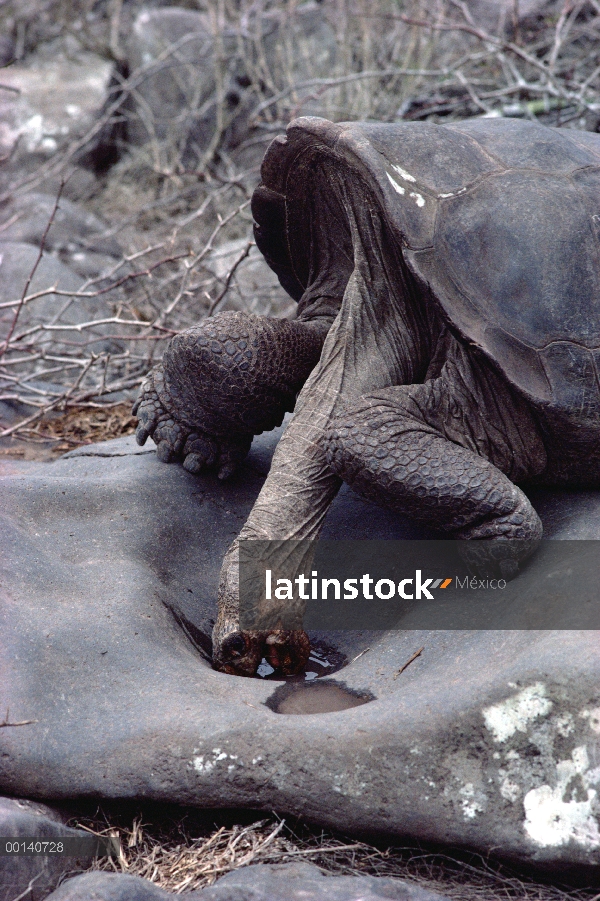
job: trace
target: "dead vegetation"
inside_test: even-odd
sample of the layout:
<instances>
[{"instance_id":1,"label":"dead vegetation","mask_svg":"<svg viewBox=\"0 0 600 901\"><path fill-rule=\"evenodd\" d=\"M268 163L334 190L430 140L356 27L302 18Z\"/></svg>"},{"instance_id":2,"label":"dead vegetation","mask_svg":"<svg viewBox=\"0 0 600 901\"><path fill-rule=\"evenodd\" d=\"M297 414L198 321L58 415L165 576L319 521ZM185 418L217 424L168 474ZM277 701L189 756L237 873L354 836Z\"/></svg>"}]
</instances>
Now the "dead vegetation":
<instances>
[{"instance_id":1,"label":"dead vegetation","mask_svg":"<svg viewBox=\"0 0 600 901\"><path fill-rule=\"evenodd\" d=\"M480 857L457 859L447 855L399 847L381 847L301 826L292 828L283 820L273 816L245 824L223 825L201 829L190 829L184 816L163 827L147 825L139 814L126 826L121 819L107 817L76 821L75 825L118 839L121 853L117 859L104 858L97 862L95 868L142 877L175 894L190 892L212 884L221 876L240 867L258 863L281 864L301 861L314 864L329 875L366 875L406 879L455 901L598 901L597 891L544 885L525 878L499 864L493 864Z\"/></svg>"},{"instance_id":2,"label":"dead vegetation","mask_svg":"<svg viewBox=\"0 0 600 901\"><path fill-rule=\"evenodd\" d=\"M132 434L135 432L136 420L131 413L131 404L127 402L113 404L70 406L61 413L48 412L29 427L23 426L19 431L20 440L0 451L2 455L34 459L41 456L48 459L59 456L75 448ZM31 452L36 446L40 453Z\"/></svg>"}]
</instances>

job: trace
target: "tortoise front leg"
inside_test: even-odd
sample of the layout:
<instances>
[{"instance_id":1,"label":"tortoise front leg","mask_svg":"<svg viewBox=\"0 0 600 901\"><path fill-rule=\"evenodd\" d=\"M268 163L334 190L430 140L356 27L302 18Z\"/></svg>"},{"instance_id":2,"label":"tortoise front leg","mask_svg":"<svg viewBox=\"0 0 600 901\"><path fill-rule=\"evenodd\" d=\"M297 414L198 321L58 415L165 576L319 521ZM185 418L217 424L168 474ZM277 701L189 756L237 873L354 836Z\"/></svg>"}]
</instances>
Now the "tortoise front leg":
<instances>
[{"instance_id":1,"label":"tortoise front leg","mask_svg":"<svg viewBox=\"0 0 600 901\"><path fill-rule=\"evenodd\" d=\"M341 484L341 480L331 472L327 464L322 438L330 419L336 398L327 391L322 378L310 378L298 400L296 412L276 449L269 474L245 525L225 556L221 572L218 600L218 614L213 633L213 666L220 671L238 675L253 676L263 654L271 664L287 674L298 672L304 667L310 652L309 637L300 629L271 632L242 632L239 625L239 541L244 539L259 540L296 540L317 537L327 511Z\"/></svg>"},{"instance_id":2,"label":"tortoise front leg","mask_svg":"<svg viewBox=\"0 0 600 901\"><path fill-rule=\"evenodd\" d=\"M280 424L286 411L293 410L297 394L318 361L329 323L320 319L316 323L273 319L244 313L227 312L208 319L174 337L169 344L160 364L147 376L134 409L139 421L136 438L143 445L150 435L157 445L157 456L164 462L182 461L188 471L196 473L206 467L216 467L220 478L227 478L246 456L254 435L271 429Z\"/></svg>"},{"instance_id":3,"label":"tortoise front leg","mask_svg":"<svg viewBox=\"0 0 600 901\"><path fill-rule=\"evenodd\" d=\"M239 588L238 541L242 539L279 541L317 538L328 509L340 486L342 480L330 470L326 456L324 436L332 420L346 403L358 399L363 392L396 383L410 367L405 355L406 342L397 339L402 326L400 317L389 315L376 321L365 305L374 283L357 267L348 281L339 315L327 335L319 363L308 379L298 399L294 415L275 452L269 474L238 540L229 549L222 567L218 601L218 616L213 632L213 665L222 671L252 676L263 654L274 663L283 662L282 671L291 673L301 670L308 657L308 641L300 629L267 635L256 632L241 632L239 622ZM384 298L386 312L392 310L387 292Z\"/></svg>"}]
</instances>

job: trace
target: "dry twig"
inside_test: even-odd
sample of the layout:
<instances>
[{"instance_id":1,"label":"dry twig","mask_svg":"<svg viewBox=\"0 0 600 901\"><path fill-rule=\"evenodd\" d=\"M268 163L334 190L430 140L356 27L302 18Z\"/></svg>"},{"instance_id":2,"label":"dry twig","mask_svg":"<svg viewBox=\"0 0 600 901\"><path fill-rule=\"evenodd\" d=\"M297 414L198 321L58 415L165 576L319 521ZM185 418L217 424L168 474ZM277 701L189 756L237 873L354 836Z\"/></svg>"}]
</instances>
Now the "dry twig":
<instances>
[{"instance_id":1,"label":"dry twig","mask_svg":"<svg viewBox=\"0 0 600 901\"><path fill-rule=\"evenodd\" d=\"M420 656L425 648L423 646L412 655L407 662L404 663L397 672L393 676L394 680L407 669L408 666L416 659Z\"/></svg>"},{"instance_id":2,"label":"dry twig","mask_svg":"<svg viewBox=\"0 0 600 901\"><path fill-rule=\"evenodd\" d=\"M512 36L491 33L473 19L469 6L460 0L406 0L401 9L385 0L340 0L328 22L337 51L330 70L315 78L310 67L293 67L290 47L283 56L268 51L257 17L258 5L245 0L236 5L223 0L212 21L217 41L214 96L201 102L192 66L185 62L178 81L189 101L170 137L133 150L114 167L93 204L113 222L104 237L119 235L125 253L102 278L90 278L74 293L51 286L30 292L36 263L20 296L0 302L2 349L0 353L0 400L16 408L15 418L0 428L0 437L32 435L30 429L56 412L96 410L101 403L128 402L172 335L223 308L244 309L269 315L288 315L283 297L239 298L237 275L245 264L252 240L248 198L259 177L257 166L263 147L295 114L314 110L335 120L357 119L450 121L478 114L527 116L551 124L595 128L600 120L600 4L595 0L570 0L558 7L556 16L520 21ZM198 36L186 35L115 87L102 115L91 127L19 184L11 184L11 195L22 193L69 169L74 159L115 119L148 79L181 64L183 50ZM225 88L225 28L238 35L236 52L248 85L239 88L247 131L239 146L223 146L231 119ZM194 167L183 157L190 128L213 108L216 119L214 136ZM106 53L118 55L128 5L110 0L105 23ZM245 239L228 272L218 278L211 269L212 255L223 242ZM265 2L260 9L290 24L281 33L294 35L295 4ZM46 0L49 22L62 9L61 0ZM51 298L57 312L50 318L39 313ZM148 134L157 133L146 104Z\"/></svg>"},{"instance_id":3,"label":"dry twig","mask_svg":"<svg viewBox=\"0 0 600 901\"><path fill-rule=\"evenodd\" d=\"M13 727L26 726L24 725L34 724L38 722L37 720L27 720L16 722L9 722L9 710L7 709L6 715L4 721L0 721L0 728Z\"/></svg>"}]
</instances>

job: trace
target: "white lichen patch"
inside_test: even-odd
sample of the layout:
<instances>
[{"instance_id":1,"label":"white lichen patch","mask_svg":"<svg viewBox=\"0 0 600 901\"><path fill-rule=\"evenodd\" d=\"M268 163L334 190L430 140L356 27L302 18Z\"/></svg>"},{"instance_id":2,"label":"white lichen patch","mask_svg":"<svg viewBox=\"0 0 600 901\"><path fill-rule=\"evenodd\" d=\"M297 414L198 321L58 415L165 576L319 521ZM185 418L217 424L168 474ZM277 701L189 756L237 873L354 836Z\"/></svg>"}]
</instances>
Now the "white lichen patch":
<instances>
[{"instance_id":1,"label":"white lichen patch","mask_svg":"<svg viewBox=\"0 0 600 901\"><path fill-rule=\"evenodd\" d=\"M405 188L398 184L398 183L390 174L386 172L387 177L391 184L394 189L398 194L403 195L405 194Z\"/></svg>"},{"instance_id":2,"label":"white lichen patch","mask_svg":"<svg viewBox=\"0 0 600 901\"><path fill-rule=\"evenodd\" d=\"M411 192L409 196L413 199L414 199L418 207L423 207L425 203L425 201L422 195L416 192Z\"/></svg>"},{"instance_id":3,"label":"white lichen patch","mask_svg":"<svg viewBox=\"0 0 600 901\"><path fill-rule=\"evenodd\" d=\"M463 814L465 820L474 819L477 814L483 812L483 805L480 800L472 783L467 783L461 788L459 792L461 799Z\"/></svg>"},{"instance_id":4,"label":"white lichen patch","mask_svg":"<svg viewBox=\"0 0 600 901\"><path fill-rule=\"evenodd\" d=\"M367 782L361 780L361 767L357 764L354 769L354 774L350 771L345 771L339 774L334 774L332 778L332 790L337 793L350 798L362 798L367 787Z\"/></svg>"},{"instance_id":5,"label":"white lichen patch","mask_svg":"<svg viewBox=\"0 0 600 901\"><path fill-rule=\"evenodd\" d=\"M575 723L572 715L568 713L564 714L564 715L557 717L554 723L557 733L563 737L568 737L575 729Z\"/></svg>"},{"instance_id":6,"label":"white lichen patch","mask_svg":"<svg viewBox=\"0 0 600 901\"><path fill-rule=\"evenodd\" d=\"M590 728L596 733L600 735L600 708L595 708L591 709L586 709L581 711L579 715L581 718L588 719Z\"/></svg>"},{"instance_id":7,"label":"white lichen patch","mask_svg":"<svg viewBox=\"0 0 600 901\"><path fill-rule=\"evenodd\" d=\"M486 708L482 711L486 727L493 733L495 741L504 742L513 736L517 731L526 733L528 725L538 718L549 715L553 705L546 695L546 688L544 684L539 682L526 688L504 701Z\"/></svg>"},{"instance_id":8,"label":"white lichen patch","mask_svg":"<svg viewBox=\"0 0 600 901\"><path fill-rule=\"evenodd\" d=\"M557 765L556 786L544 785L529 791L523 800L526 817L524 824L525 831L534 842L543 847L559 847L572 841L587 850L600 848L600 834L596 812L598 808L596 789L590 787L600 772L589 770L589 760L586 747L582 746L573 750L570 760L560 761ZM587 796L581 800L574 796L579 781L581 787L580 791Z\"/></svg>"},{"instance_id":9,"label":"white lichen patch","mask_svg":"<svg viewBox=\"0 0 600 901\"><path fill-rule=\"evenodd\" d=\"M196 750L192 759L191 764L195 771L201 774L207 774L214 770L220 762L228 760L233 761L238 761L238 755L229 754L220 748L214 748L211 753L205 754L198 754ZM228 772L232 772L235 767L235 763L227 765Z\"/></svg>"},{"instance_id":10,"label":"white lichen patch","mask_svg":"<svg viewBox=\"0 0 600 901\"><path fill-rule=\"evenodd\" d=\"M416 181L415 177L408 173L408 172L397 165L392 165L392 167L399 176L404 180L413 183L417 182Z\"/></svg>"},{"instance_id":11,"label":"white lichen patch","mask_svg":"<svg viewBox=\"0 0 600 901\"><path fill-rule=\"evenodd\" d=\"M511 781L507 776L500 785L500 793L503 798L513 804L517 800L521 793L521 788L516 783Z\"/></svg>"}]
</instances>

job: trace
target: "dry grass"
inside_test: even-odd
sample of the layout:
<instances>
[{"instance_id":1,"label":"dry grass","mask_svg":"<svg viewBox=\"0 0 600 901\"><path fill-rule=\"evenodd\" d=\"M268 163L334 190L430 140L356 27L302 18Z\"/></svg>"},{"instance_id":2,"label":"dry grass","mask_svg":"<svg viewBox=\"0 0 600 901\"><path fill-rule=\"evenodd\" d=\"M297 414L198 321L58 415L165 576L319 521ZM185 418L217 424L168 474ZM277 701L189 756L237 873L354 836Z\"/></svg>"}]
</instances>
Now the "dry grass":
<instances>
[{"instance_id":1,"label":"dry grass","mask_svg":"<svg viewBox=\"0 0 600 901\"><path fill-rule=\"evenodd\" d=\"M0 448L0 457L20 459L31 461L49 461L75 448L134 434L137 421L131 414L131 404L126 402L109 405L81 406L72 406L62 412L51 412L46 414L29 428L25 427L18 431L18 436L6 442L5 446Z\"/></svg>"},{"instance_id":2,"label":"dry grass","mask_svg":"<svg viewBox=\"0 0 600 901\"><path fill-rule=\"evenodd\" d=\"M301 826L293 830L284 821L274 816L244 825L222 825L212 830L203 828L201 836L188 833L185 818L168 826L153 826L143 821L140 814L128 827L109 818L77 821L76 825L120 839L121 853L117 860L102 859L93 868L121 872L146 878L163 889L177 894L189 892L213 884L221 875L241 867L259 863L280 864L300 861L311 862L330 875L367 875L406 879L455 901L589 901L598 900L597 890L577 890L537 883L498 864L491 864L479 857L458 859L450 855L418 851L413 848L384 848Z\"/></svg>"},{"instance_id":3,"label":"dry grass","mask_svg":"<svg viewBox=\"0 0 600 901\"><path fill-rule=\"evenodd\" d=\"M127 403L119 403L103 407L77 406L69 407L65 412L43 417L29 430L23 430L24 435L31 441L55 442L52 450L57 456L74 448L131 434L135 431L136 419L131 414L131 405Z\"/></svg>"}]
</instances>

